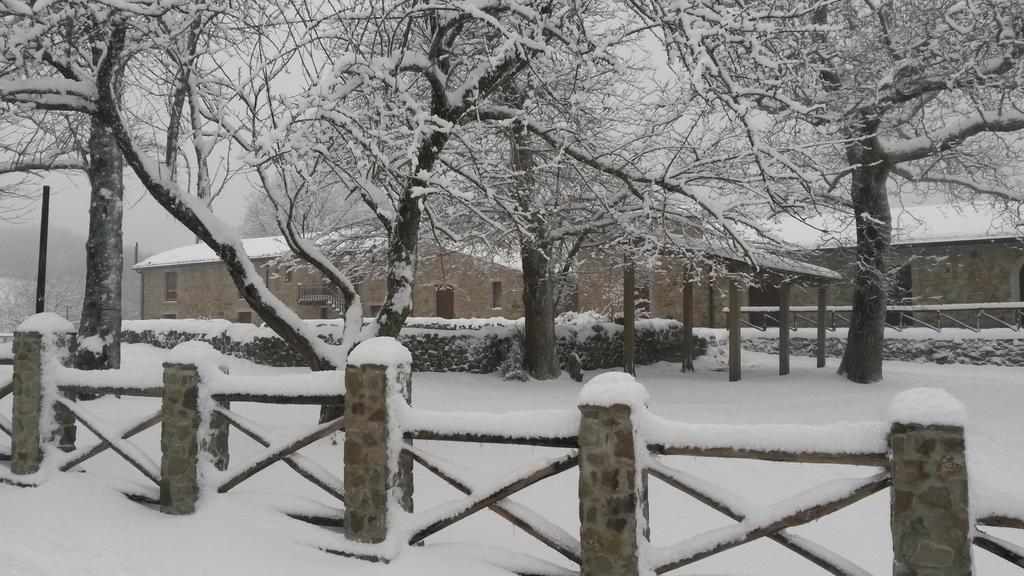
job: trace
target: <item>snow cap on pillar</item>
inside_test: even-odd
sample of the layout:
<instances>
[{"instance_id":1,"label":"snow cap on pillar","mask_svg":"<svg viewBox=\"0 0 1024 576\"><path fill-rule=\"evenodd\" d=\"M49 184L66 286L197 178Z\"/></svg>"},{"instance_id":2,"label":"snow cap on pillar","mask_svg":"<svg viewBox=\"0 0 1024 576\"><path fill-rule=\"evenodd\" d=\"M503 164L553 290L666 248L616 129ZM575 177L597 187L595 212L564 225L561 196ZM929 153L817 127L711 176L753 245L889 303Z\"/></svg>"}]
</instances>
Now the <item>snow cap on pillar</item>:
<instances>
[{"instance_id":1,"label":"snow cap on pillar","mask_svg":"<svg viewBox=\"0 0 1024 576\"><path fill-rule=\"evenodd\" d=\"M42 333L65 334L75 332L75 328L72 323L56 313L48 312L42 312L29 317L19 324L15 330L18 332L31 332Z\"/></svg>"},{"instance_id":2,"label":"snow cap on pillar","mask_svg":"<svg viewBox=\"0 0 1024 576\"><path fill-rule=\"evenodd\" d=\"M163 361L169 364L190 364L201 368L212 367L227 373L227 358L207 342L195 340L181 343L172 348Z\"/></svg>"},{"instance_id":3,"label":"snow cap on pillar","mask_svg":"<svg viewBox=\"0 0 1024 576\"><path fill-rule=\"evenodd\" d=\"M413 363L410 351L393 337L374 337L360 343L349 353L347 363L351 366L373 365L394 366Z\"/></svg>"},{"instance_id":4,"label":"snow cap on pillar","mask_svg":"<svg viewBox=\"0 0 1024 576\"><path fill-rule=\"evenodd\" d=\"M929 425L942 425L963 427L966 423L967 415L965 405L943 389L931 387L920 387L907 390L897 395L889 404L888 413L890 422L895 423Z\"/></svg>"},{"instance_id":5,"label":"snow cap on pillar","mask_svg":"<svg viewBox=\"0 0 1024 576\"><path fill-rule=\"evenodd\" d=\"M634 376L624 372L608 372L594 377L584 385L580 393L578 405L583 406L597 406L608 407L614 405L626 405L635 410L646 409L649 403L649 395L645 387L636 380Z\"/></svg>"}]
</instances>

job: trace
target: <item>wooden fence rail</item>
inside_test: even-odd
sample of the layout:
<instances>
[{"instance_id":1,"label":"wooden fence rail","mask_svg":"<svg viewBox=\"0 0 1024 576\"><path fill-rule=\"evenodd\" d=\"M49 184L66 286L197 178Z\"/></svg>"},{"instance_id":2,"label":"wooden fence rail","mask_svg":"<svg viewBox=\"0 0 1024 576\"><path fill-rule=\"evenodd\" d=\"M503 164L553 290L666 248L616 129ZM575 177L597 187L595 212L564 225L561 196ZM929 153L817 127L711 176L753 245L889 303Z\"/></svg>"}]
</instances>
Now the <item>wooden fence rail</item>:
<instances>
[{"instance_id":1,"label":"wooden fence rail","mask_svg":"<svg viewBox=\"0 0 1024 576\"><path fill-rule=\"evenodd\" d=\"M401 549L389 538L398 535L411 546L483 510L490 510L579 567L585 576L637 576L645 572L664 573L757 540L769 539L836 576L864 576L866 572L850 560L787 531L851 505L882 490L890 489L894 576L971 574L972 544L1024 568L1024 550L978 528L984 526L1024 529L1024 519L991 515L972 523L968 510L966 449L962 422L899 416L888 431L887 450L880 444L887 424L864 426L865 439L837 449L834 442L759 448L757 442L721 446L693 441L691 425L665 426L648 411L644 388L629 375L612 373L596 377L584 387L577 411L548 411L554 420L537 429L537 413L499 415L485 427L486 415L436 412L414 411L411 406L411 358L393 339L373 339L356 348L346 374L346 395L266 393L243 390L236 380L230 393L217 393L198 365L177 361L165 363L161 388L76 382L47 383L46 347L62 339L38 333L17 333L14 381L0 388L0 397L14 393L13 421L0 420L0 428L12 436L11 472L26 479L17 485L32 486L48 443L59 443L69 422L78 422L95 434L97 442L62 455L56 467L65 472L110 449L159 486L161 511L172 515L193 513L204 477L220 492L226 492L279 460L346 506L343 514L297 516L320 525L343 526L345 537L329 552L385 562ZM874 467L874 475L833 481L765 509L750 509L721 489L668 465L663 457L676 455ZM647 482L651 476L734 520L734 524L661 548L642 541L649 537ZM412 443L427 441L542 446L566 450L562 455L540 459L488 484L477 484L460 467ZM318 397L345 405L345 415L280 440L230 408L229 400L301 402ZM512 499L517 493L548 478L579 468L580 533L576 536ZM161 409L115 429L107 426L75 397L79 393L98 393L161 397ZM417 464L462 493L463 497L413 515L413 464ZM342 479L297 451L338 431L345 432ZM226 438L230 426L265 448L229 468ZM159 463L143 453L131 439L159 424L162 436ZM57 406L66 412L57 430L42 429ZM770 432L767 426L734 427L754 439ZM203 461L213 461L220 472L200 473ZM396 409L415 416L406 427ZM396 516L408 519L402 527L388 525Z\"/></svg>"},{"instance_id":2,"label":"wooden fence rail","mask_svg":"<svg viewBox=\"0 0 1024 576\"><path fill-rule=\"evenodd\" d=\"M995 302L987 303L931 304L888 305L886 327L899 331L909 327L920 326L940 333L943 328L963 328L977 333L986 327L1007 328L1018 332L1024 325L1024 302ZM802 322L806 327L817 327L824 317L823 326L830 331L849 326L852 306L833 305L821 308L817 306L740 306L740 313L748 315L750 319L740 319L741 324L764 332L769 328L787 324L791 331L796 331ZM971 316L974 322L967 322L963 318ZM728 313L731 308L725 307L722 312Z\"/></svg>"}]
</instances>

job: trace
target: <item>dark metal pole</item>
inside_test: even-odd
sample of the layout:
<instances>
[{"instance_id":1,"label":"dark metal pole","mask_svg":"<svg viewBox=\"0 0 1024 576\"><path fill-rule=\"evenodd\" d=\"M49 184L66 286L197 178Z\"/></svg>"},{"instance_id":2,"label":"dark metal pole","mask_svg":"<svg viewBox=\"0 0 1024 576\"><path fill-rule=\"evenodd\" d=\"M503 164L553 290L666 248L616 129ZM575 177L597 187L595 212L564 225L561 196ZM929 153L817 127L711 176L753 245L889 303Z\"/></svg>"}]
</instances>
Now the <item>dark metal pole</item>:
<instances>
[{"instance_id":1,"label":"dark metal pole","mask_svg":"<svg viewBox=\"0 0 1024 576\"><path fill-rule=\"evenodd\" d=\"M36 303L35 311L37 314L44 311L45 297L46 271L48 227L50 186L43 186L43 198L40 231L37 278Z\"/></svg>"},{"instance_id":2,"label":"dark metal pole","mask_svg":"<svg viewBox=\"0 0 1024 576\"><path fill-rule=\"evenodd\" d=\"M623 276L623 371L635 376L635 265L632 259L629 259L624 267Z\"/></svg>"}]
</instances>

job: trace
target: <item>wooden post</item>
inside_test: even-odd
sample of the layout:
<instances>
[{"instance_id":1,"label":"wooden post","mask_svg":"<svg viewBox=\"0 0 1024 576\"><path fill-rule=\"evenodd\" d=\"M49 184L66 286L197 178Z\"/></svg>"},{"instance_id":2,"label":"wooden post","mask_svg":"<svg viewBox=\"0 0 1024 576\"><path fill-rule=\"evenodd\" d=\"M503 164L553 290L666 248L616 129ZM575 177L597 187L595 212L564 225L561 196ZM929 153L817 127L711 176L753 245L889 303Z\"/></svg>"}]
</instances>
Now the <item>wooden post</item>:
<instances>
[{"instance_id":1,"label":"wooden post","mask_svg":"<svg viewBox=\"0 0 1024 576\"><path fill-rule=\"evenodd\" d=\"M683 349L682 372L690 372L694 371L693 360L694 353L693 338L693 285L689 280L683 283Z\"/></svg>"},{"instance_id":2,"label":"wooden post","mask_svg":"<svg viewBox=\"0 0 1024 576\"><path fill-rule=\"evenodd\" d=\"M646 534L646 495L645 476L638 471L642 454L637 454L638 443L634 437L635 429L631 416L635 410L646 410L638 400L647 394L632 377L608 372L594 378L582 389L580 403L581 416L579 434L579 499L581 558L580 576L640 576L640 534ZM593 400L587 397L591 388L599 392Z\"/></svg>"},{"instance_id":3,"label":"wooden post","mask_svg":"<svg viewBox=\"0 0 1024 576\"><path fill-rule=\"evenodd\" d=\"M635 376L635 264L630 260L625 265L623 273L623 371Z\"/></svg>"},{"instance_id":4,"label":"wooden post","mask_svg":"<svg viewBox=\"0 0 1024 576\"><path fill-rule=\"evenodd\" d=\"M195 512L199 494L199 470L200 416L198 394L200 379L198 368L192 364L167 362L163 364L163 399L161 407L161 454L160 499L161 513L177 515L187 515Z\"/></svg>"},{"instance_id":5,"label":"wooden post","mask_svg":"<svg viewBox=\"0 0 1024 576\"><path fill-rule=\"evenodd\" d=\"M732 277L729 281L729 312L727 317L728 321L729 355L729 381L732 382L741 380L741 347L740 318L742 301L740 281Z\"/></svg>"},{"instance_id":6,"label":"wooden post","mask_svg":"<svg viewBox=\"0 0 1024 576\"><path fill-rule=\"evenodd\" d=\"M779 375L788 375L790 371L790 283L784 280L779 287Z\"/></svg>"},{"instance_id":7,"label":"wooden post","mask_svg":"<svg viewBox=\"0 0 1024 576\"><path fill-rule=\"evenodd\" d=\"M826 327L827 305L828 288L825 284L818 287L817 304L817 321L816 325L817 331L817 368L823 368L826 364L827 349L826 334Z\"/></svg>"},{"instance_id":8,"label":"wooden post","mask_svg":"<svg viewBox=\"0 0 1024 576\"><path fill-rule=\"evenodd\" d=\"M937 424L930 418L920 419L928 424L915 423L913 418L904 418L893 423L890 434L891 456L891 525L894 555L893 576L970 576L972 572L972 521L969 508L967 460L962 422L952 418L939 418ZM892 403L912 406L915 413L922 405L935 404L939 394L962 410L962 405L944 392L933 389L912 389L897 396ZM952 412L944 404L945 416Z\"/></svg>"},{"instance_id":9,"label":"wooden post","mask_svg":"<svg viewBox=\"0 0 1024 576\"><path fill-rule=\"evenodd\" d=\"M412 511L412 457L400 455L403 438L392 436L393 418L389 408L396 395L410 399L411 354L392 338L377 337L363 342L350 353L345 378L346 391L344 414L346 430L344 442L344 489L346 509L344 527L346 537L357 542L380 543L387 539L389 527L389 511L398 507ZM396 361L392 366L382 365L383 361ZM389 371L394 379L388 380Z\"/></svg>"}]
</instances>

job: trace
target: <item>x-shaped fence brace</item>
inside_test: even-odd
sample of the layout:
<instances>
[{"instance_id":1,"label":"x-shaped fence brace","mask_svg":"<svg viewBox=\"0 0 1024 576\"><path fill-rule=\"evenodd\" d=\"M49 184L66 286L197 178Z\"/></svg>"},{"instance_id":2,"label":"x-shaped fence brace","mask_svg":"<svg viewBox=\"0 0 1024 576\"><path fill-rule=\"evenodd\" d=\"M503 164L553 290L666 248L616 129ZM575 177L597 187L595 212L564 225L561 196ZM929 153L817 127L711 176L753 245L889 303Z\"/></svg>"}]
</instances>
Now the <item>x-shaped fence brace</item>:
<instances>
[{"instance_id":1,"label":"x-shaped fence brace","mask_svg":"<svg viewBox=\"0 0 1024 576\"><path fill-rule=\"evenodd\" d=\"M976 527L974 533L972 540L975 545L1019 567L1024 568L1024 548L1002 539L982 531Z\"/></svg>"},{"instance_id":2,"label":"x-shaped fence brace","mask_svg":"<svg viewBox=\"0 0 1024 576\"><path fill-rule=\"evenodd\" d=\"M343 481L310 459L295 452L344 428L344 422L342 417L319 425L310 432L305 432L289 441L274 443L269 440L269 434L254 422L226 408L216 407L215 412L238 430L266 448L264 451L252 456L232 471L228 471L218 484L217 489L219 493L225 493L244 481L278 461L283 461L305 479L344 503Z\"/></svg>"},{"instance_id":3,"label":"x-shaped fence brace","mask_svg":"<svg viewBox=\"0 0 1024 576\"><path fill-rule=\"evenodd\" d=\"M744 515L728 504L697 487L698 481L692 476L655 461L646 468L649 475L653 476L736 521L736 525L696 536L673 547L681 551L673 557L660 562L654 567L655 573L662 574L763 537L769 537L836 576L867 576L867 572L855 564L819 546L799 537L786 533L785 529L807 523L844 508L886 488L891 484L888 472L881 472L858 483L851 489L842 494L830 495L814 505L800 507L795 511L780 518L772 518L759 522L748 522ZM718 538L705 542L708 534L720 533Z\"/></svg>"},{"instance_id":4,"label":"x-shaped fence brace","mask_svg":"<svg viewBox=\"0 0 1024 576\"><path fill-rule=\"evenodd\" d=\"M993 515L977 519L972 539L973 544L1019 567L1024 568L1024 547L1020 546L997 537L981 530L980 526L986 526L1003 528L1024 529L1024 519L1011 516Z\"/></svg>"},{"instance_id":5,"label":"x-shaped fence brace","mask_svg":"<svg viewBox=\"0 0 1024 576\"><path fill-rule=\"evenodd\" d=\"M82 448L68 454L65 461L58 467L62 471L68 471L113 447L107 440L101 438L99 442L87 448ZM142 419L137 421L120 433L115 433L116 436L125 441L162 422L161 410L157 411Z\"/></svg>"},{"instance_id":6,"label":"x-shaped fence brace","mask_svg":"<svg viewBox=\"0 0 1024 576\"><path fill-rule=\"evenodd\" d=\"M580 564L581 546L579 541L560 527L548 521L532 510L508 498L493 502L488 508L542 543L576 564ZM475 495L473 490L464 479L459 478L458 466L432 454L411 446L403 450L411 456L413 460L459 491L473 499Z\"/></svg>"},{"instance_id":7,"label":"x-shaped fence brace","mask_svg":"<svg viewBox=\"0 0 1024 576\"><path fill-rule=\"evenodd\" d=\"M498 487L480 491L475 491L464 485L462 491L470 490L467 498L452 502L420 515L414 521L416 525L408 542L413 545L485 508L491 508L516 493L545 479L576 467L580 461L576 451L554 460L547 460L521 471L510 481ZM415 460L418 453L406 448ZM548 531L545 538L549 539L554 536ZM540 533L545 532L533 526L534 530ZM420 452L418 456L422 459L424 453ZM524 515L516 515L522 521ZM562 549L554 548L561 553Z\"/></svg>"},{"instance_id":8,"label":"x-shaped fence brace","mask_svg":"<svg viewBox=\"0 0 1024 576\"><path fill-rule=\"evenodd\" d=\"M101 441L101 445L72 453L67 461L61 466L61 470L69 470L74 466L109 448L125 460L158 486L160 485L160 466L136 445L127 439L161 421L159 414L152 415L120 433L103 426L97 416L72 399L60 394L57 399L58 403L67 408L70 413Z\"/></svg>"}]
</instances>

